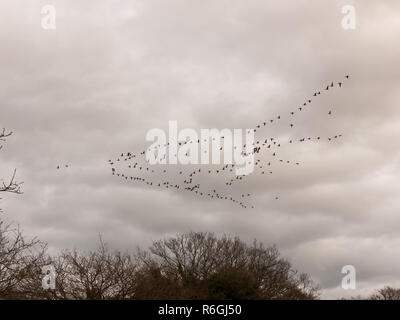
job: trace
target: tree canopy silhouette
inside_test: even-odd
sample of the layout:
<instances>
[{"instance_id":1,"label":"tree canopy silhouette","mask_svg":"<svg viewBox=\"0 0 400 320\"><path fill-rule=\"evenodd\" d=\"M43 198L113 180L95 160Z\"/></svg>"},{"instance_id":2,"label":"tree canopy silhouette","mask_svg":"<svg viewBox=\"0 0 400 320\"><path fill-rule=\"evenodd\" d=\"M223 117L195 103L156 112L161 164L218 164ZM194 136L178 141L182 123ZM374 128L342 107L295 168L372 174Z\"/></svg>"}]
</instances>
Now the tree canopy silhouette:
<instances>
[{"instance_id":1,"label":"tree canopy silhouette","mask_svg":"<svg viewBox=\"0 0 400 320\"><path fill-rule=\"evenodd\" d=\"M248 245L236 237L225 236L217 238L213 233L192 232L175 236L165 240L155 241L148 251L139 249L132 254L116 250L111 252L101 239L97 250L91 251L66 250L54 256L48 255L44 244L36 240L26 242L17 228L14 242L10 242L9 227L0 229L0 252L11 252L12 247L17 254L0 255L0 265L14 266L0 269L0 298L49 299L93 299L97 300L108 299L228 299L314 299L318 297L318 287L313 283L308 275L300 273L291 267L290 263L281 257L276 246L264 247L262 243L254 241L252 245ZM56 274L55 289L43 290L42 285L42 266L53 264Z\"/></svg>"}]
</instances>

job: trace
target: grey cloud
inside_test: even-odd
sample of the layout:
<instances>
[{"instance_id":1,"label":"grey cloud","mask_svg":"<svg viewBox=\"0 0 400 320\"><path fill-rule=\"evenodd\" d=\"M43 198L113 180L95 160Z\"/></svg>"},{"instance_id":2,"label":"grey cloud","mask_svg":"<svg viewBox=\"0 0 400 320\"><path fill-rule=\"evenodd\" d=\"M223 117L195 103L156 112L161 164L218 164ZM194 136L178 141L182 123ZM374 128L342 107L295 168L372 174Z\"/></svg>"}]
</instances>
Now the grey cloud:
<instances>
[{"instance_id":1,"label":"grey cloud","mask_svg":"<svg viewBox=\"0 0 400 320\"><path fill-rule=\"evenodd\" d=\"M322 284L326 298L350 295L340 288L340 269L345 264L354 264L359 272L359 290L365 292L398 279L398 202L399 152L397 147L399 136L399 44L398 1L372 2L352 1L357 10L357 30L345 32L341 26L341 1L299 1L187 1L179 0L113 1L107 0L78 2L56 1L57 27L56 31L44 31L40 26L40 10L45 1L31 1L29 7L18 2L5 0L0 3L0 60L3 68L0 76L1 124L15 132L1 150L0 177L6 177L14 167L18 168L18 179L25 181L23 196L8 196L1 201L5 219L18 222L27 234L49 242L51 250L75 247L94 248L99 232L111 246L129 249L136 245L146 246L153 240L178 232L204 230L237 235L248 241L256 238L267 243L276 243L298 268L309 273ZM152 189L142 184L128 183L111 176L107 161L124 152L141 151L146 146L145 135L150 128L167 128L167 120L178 120L179 128L250 128L261 121L288 114L325 84L342 78L349 72L352 77L341 90L333 90L315 99L310 109L296 116L295 127L290 130L288 119L257 133L258 137L324 137L323 142L282 146L281 156L299 162L300 166L273 165L274 174L265 178L257 174L251 175L234 193L252 192L255 210L244 210L228 202L203 200L186 193ZM201 184L224 186L216 178L201 177ZM343 137L330 143L325 138L341 133ZM71 167L57 172L56 165L68 163ZM334 111L333 117L326 116L329 109Z\"/></svg>"}]
</instances>

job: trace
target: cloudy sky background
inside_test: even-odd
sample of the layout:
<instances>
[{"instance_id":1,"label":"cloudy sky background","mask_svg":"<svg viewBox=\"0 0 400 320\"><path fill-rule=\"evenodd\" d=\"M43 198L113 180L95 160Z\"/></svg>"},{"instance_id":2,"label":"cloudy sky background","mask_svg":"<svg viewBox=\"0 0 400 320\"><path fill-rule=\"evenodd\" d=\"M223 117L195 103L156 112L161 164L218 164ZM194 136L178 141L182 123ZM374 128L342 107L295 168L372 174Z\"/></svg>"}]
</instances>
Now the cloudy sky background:
<instances>
[{"instance_id":1,"label":"cloudy sky background","mask_svg":"<svg viewBox=\"0 0 400 320\"><path fill-rule=\"evenodd\" d=\"M399 1L261 1L216 0L70 1L42 1L2 0L0 4L0 126L15 131L1 152L0 176L7 179L17 167L18 178L24 182L22 196L8 195L2 200L3 219L19 223L27 236L37 236L48 243L51 251L67 248L94 249L100 232L112 248L127 249L137 245L146 246L154 240L179 232L194 230L237 235L248 242L255 238L267 244L275 243L297 268L310 274L323 288L323 299L368 293L384 285L400 286L400 182L399 142L400 134L400 85ZM277 165L272 176L252 175L237 191L253 193L254 210L246 210L231 203L200 199L186 193L153 189L112 177L107 161L126 151L141 151L146 144L145 135L150 128L167 128L168 120L178 120L179 128L251 128L262 120L289 113L317 90L332 81L341 80L346 73L351 75L343 89L330 91L317 99L310 110L296 117L296 126L291 130L285 121L258 134L262 137L284 135L299 138L306 136L328 137L340 133L344 137L333 142L298 144L281 150L287 159L301 161L300 167ZM357 291L346 291L341 288L341 267L350 264L357 268ZM57 11L57 30L43 30L41 26L41 7L52 3ZM342 6L352 4L357 10L357 28L347 31L342 28ZM56 165L70 164L68 169L56 170ZM333 116L327 117L328 110L333 110Z\"/></svg>"}]
</instances>

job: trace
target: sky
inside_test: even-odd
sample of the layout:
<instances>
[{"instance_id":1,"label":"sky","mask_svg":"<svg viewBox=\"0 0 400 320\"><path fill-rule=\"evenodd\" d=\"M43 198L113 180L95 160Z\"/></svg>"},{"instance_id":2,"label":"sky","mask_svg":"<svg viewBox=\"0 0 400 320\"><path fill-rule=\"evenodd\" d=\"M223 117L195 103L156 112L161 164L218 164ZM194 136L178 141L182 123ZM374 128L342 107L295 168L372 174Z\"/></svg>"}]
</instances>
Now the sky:
<instances>
[{"instance_id":1,"label":"sky","mask_svg":"<svg viewBox=\"0 0 400 320\"><path fill-rule=\"evenodd\" d=\"M400 70L399 1L323 1L155 0L132 1L4 0L0 2L0 126L14 131L0 153L0 177L7 179L17 167L17 178L24 182L22 195L6 195L1 201L2 219L18 223L27 236L35 236L48 243L51 253L66 248L95 249L100 233L110 247L128 251L137 246L147 247L154 240L189 231L207 231L238 236L249 243L255 238L267 245L275 244L297 269L310 274L321 286L323 300L369 293L385 285L400 286L400 184L397 180L400 174L398 141L400 137ZM151 128L167 128L169 120L178 120L178 128L250 128L277 115L285 115L285 119L256 132L256 138L279 137L283 140L321 136L322 140L282 145L279 153L286 159L300 162L299 166L274 163L273 175L262 175L256 171L234 189L236 193L250 193L254 209L245 209L233 203L201 198L187 192L158 189L112 176L108 160L115 159L123 152L138 152L150 144L144 139ZM343 87L330 90L315 98L307 111L295 113L295 128L290 128L287 115L332 81L344 81ZM343 290L341 268L351 264L356 268L357 290ZM41 8L50 3L56 10L56 29L43 29ZM356 29L344 29L342 7L351 4L356 11ZM203 175L199 181L203 184L221 184L221 177ZM343 137L330 141L326 138L339 134Z\"/></svg>"}]
</instances>

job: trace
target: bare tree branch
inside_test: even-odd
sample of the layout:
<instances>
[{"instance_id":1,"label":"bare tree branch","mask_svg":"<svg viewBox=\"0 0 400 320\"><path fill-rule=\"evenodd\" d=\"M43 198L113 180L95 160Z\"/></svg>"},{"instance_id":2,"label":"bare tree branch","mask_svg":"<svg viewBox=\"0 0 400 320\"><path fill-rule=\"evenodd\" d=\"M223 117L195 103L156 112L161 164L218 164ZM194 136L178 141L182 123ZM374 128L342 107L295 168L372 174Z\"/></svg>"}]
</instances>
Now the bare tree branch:
<instances>
[{"instance_id":1,"label":"bare tree branch","mask_svg":"<svg viewBox=\"0 0 400 320\"><path fill-rule=\"evenodd\" d=\"M4 139L12 135L12 131L6 131L6 130L4 127L1 132L0 130L0 141L4 141L7 139Z\"/></svg>"},{"instance_id":2,"label":"bare tree branch","mask_svg":"<svg viewBox=\"0 0 400 320\"><path fill-rule=\"evenodd\" d=\"M24 183L22 182L17 182L15 178L16 176L16 170L15 168L12 176L9 182L7 183L2 182L2 184L0 187L0 192L8 192L12 193L21 194L22 192L20 188L20 186Z\"/></svg>"},{"instance_id":3,"label":"bare tree branch","mask_svg":"<svg viewBox=\"0 0 400 320\"><path fill-rule=\"evenodd\" d=\"M8 182L4 182L3 178L0 184L0 192L6 192L10 193L21 194L22 193L21 188L21 184L22 186L23 182L18 182L16 179L16 170L15 168L13 174L11 178ZM5 141L8 136L9 138L12 134L12 131L7 131L4 127L0 132L0 141ZM2 148L2 146L0 146L0 151ZM1 213L1 208L0 211Z\"/></svg>"}]
</instances>

